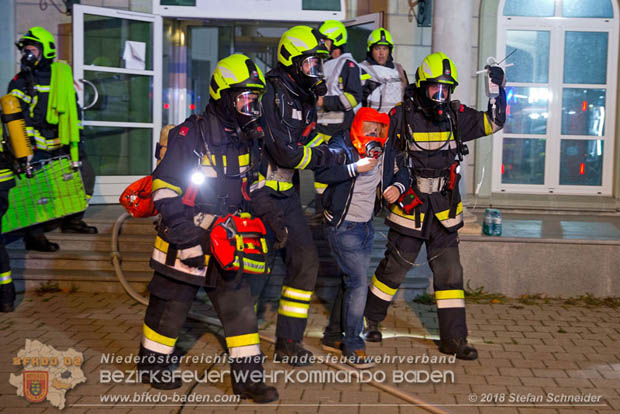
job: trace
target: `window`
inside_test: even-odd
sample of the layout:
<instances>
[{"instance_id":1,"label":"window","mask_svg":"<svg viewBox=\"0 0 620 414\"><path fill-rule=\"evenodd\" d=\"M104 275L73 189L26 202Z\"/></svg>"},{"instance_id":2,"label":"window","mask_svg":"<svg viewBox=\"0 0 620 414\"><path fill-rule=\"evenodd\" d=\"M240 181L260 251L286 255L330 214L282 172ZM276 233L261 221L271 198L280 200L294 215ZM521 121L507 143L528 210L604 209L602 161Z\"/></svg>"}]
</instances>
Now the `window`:
<instances>
[{"instance_id":1,"label":"window","mask_svg":"<svg viewBox=\"0 0 620 414\"><path fill-rule=\"evenodd\" d=\"M614 151L618 53L618 5L610 0L504 0L499 4L497 60L509 55L508 62L513 65L506 68L507 84L507 122L494 149L493 192L591 194L610 195L614 166Z\"/></svg>"}]
</instances>

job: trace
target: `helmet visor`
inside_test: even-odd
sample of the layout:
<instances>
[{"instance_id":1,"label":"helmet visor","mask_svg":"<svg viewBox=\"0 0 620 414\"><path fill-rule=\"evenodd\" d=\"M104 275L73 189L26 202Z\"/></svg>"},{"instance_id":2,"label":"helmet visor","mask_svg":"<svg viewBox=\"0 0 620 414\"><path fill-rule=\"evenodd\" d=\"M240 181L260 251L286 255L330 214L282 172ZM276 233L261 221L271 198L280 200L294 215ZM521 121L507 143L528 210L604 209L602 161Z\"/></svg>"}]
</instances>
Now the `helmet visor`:
<instances>
[{"instance_id":1,"label":"helmet visor","mask_svg":"<svg viewBox=\"0 0 620 414\"><path fill-rule=\"evenodd\" d=\"M309 56L302 60L300 64L300 67L302 71L306 76L314 78L323 78L324 76L322 61L322 59L316 56Z\"/></svg>"},{"instance_id":2,"label":"helmet visor","mask_svg":"<svg viewBox=\"0 0 620 414\"><path fill-rule=\"evenodd\" d=\"M442 103L449 101L450 93L451 86L446 84L438 83L429 83L427 87L427 97L435 102Z\"/></svg>"},{"instance_id":3,"label":"helmet visor","mask_svg":"<svg viewBox=\"0 0 620 414\"><path fill-rule=\"evenodd\" d=\"M240 114L252 117L257 118L261 116L261 108L260 101L261 93L257 91L243 91L235 96L235 108Z\"/></svg>"}]
</instances>

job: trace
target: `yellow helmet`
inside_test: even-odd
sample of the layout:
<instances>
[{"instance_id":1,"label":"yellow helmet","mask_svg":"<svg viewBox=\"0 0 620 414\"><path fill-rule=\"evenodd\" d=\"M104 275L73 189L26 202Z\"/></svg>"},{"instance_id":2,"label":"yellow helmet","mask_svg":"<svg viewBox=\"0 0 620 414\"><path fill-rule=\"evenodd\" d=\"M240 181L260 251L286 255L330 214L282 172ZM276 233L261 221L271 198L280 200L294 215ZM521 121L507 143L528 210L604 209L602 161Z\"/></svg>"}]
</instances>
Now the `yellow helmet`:
<instances>
[{"instance_id":1,"label":"yellow helmet","mask_svg":"<svg viewBox=\"0 0 620 414\"><path fill-rule=\"evenodd\" d=\"M221 99L221 92L227 89L244 89L253 90L261 94L265 91L265 78L261 71L249 57L241 54L234 54L219 61L212 76L210 84L210 96L215 100Z\"/></svg>"},{"instance_id":2,"label":"yellow helmet","mask_svg":"<svg viewBox=\"0 0 620 414\"><path fill-rule=\"evenodd\" d=\"M54 59L56 56L56 49L54 37L51 33L42 27L31 27L16 43L17 48L21 51L26 45L33 44L40 47L41 49L42 58L49 59Z\"/></svg>"},{"instance_id":3,"label":"yellow helmet","mask_svg":"<svg viewBox=\"0 0 620 414\"><path fill-rule=\"evenodd\" d=\"M316 29L306 26L295 26L285 32L280 39L278 47L278 61L286 67L290 67L293 63L293 58L303 55L312 56L318 56L322 58L327 58L329 54L324 42L324 36Z\"/></svg>"},{"instance_id":4,"label":"yellow helmet","mask_svg":"<svg viewBox=\"0 0 620 414\"><path fill-rule=\"evenodd\" d=\"M458 85L457 76L457 70L454 62L441 52L437 52L427 56L418 68L416 72L416 87L420 88L422 82L439 83L450 85L453 93L455 87Z\"/></svg>"},{"instance_id":5,"label":"yellow helmet","mask_svg":"<svg viewBox=\"0 0 620 414\"><path fill-rule=\"evenodd\" d=\"M378 45L385 45L392 49L394 45L390 32L383 28L379 28L371 32L368 38L367 43L367 51L370 52L373 46Z\"/></svg>"},{"instance_id":6,"label":"yellow helmet","mask_svg":"<svg viewBox=\"0 0 620 414\"><path fill-rule=\"evenodd\" d=\"M335 20L327 20L319 27L319 32L326 36L326 37L332 41L334 47L338 47L342 46L346 44L348 39L347 31L343 23L339 21Z\"/></svg>"}]
</instances>

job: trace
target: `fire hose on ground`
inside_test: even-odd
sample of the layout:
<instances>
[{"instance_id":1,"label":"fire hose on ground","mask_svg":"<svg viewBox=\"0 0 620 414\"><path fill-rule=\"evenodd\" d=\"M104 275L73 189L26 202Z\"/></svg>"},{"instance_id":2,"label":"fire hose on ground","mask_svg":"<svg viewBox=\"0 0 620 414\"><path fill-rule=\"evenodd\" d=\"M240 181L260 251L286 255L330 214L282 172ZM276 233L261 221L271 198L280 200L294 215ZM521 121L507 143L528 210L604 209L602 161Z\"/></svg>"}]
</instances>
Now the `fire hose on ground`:
<instances>
[{"instance_id":1,"label":"fire hose on ground","mask_svg":"<svg viewBox=\"0 0 620 414\"><path fill-rule=\"evenodd\" d=\"M122 259L120 251L120 236L123 225L127 219L132 216L125 212L119 216L114 224L112 232L111 251L111 258L115 271L117 277L127 294L136 301L146 306L148 305L148 299L136 291L130 284L125 277L121 267ZM407 402L434 414L448 414L447 412L437 407L427 403L411 395L401 391L392 386L387 385L371 380L368 384L399 398ZM198 314L194 312L190 312L188 317L194 320L209 324L222 329L222 325L219 319ZM341 364L330 362L327 360L322 363L332 368L343 371L355 371L355 369ZM275 345L275 340L273 337L261 334L260 339ZM316 355L321 353L312 347L304 346Z\"/></svg>"}]
</instances>

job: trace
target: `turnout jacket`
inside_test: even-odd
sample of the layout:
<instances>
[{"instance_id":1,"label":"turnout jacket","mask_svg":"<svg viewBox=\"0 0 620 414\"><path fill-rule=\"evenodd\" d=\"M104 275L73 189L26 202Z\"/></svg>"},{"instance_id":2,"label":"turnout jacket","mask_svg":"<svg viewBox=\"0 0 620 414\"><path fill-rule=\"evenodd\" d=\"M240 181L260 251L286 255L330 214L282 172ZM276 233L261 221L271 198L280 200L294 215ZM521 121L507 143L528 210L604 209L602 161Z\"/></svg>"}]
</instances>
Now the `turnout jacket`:
<instances>
[{"instance_id":1,"label":"turnout jacket","mask_svg":"<svg viewBox=\"0 0 620 414\"><path fill-rule=\"evenodd\" d=\"M35 69L31 72L22 71L15 76L8 85L8 93L17 97L20 101L26 125L26 132L33 142L36 150L51 152L61 148L61 143L58 133L58 125L50 124L46 121L51 79L52 75L51 67ZM81 117L81 111L78 106L78 117Z\"/></svg>"},{"instance_id":2,"label":"turnout jacket","mask_svg":"<svg viewBox=\"0 0 620 414\"><path fill-rule=\"evenodd\" d=\"M208 239L209 230L216 217L239 211L248 211L244 195L250 169L251 158L256 158L248 144L241 140L236 131L227 129L216 114L212 102L202 116L193 116L170 131L166 155L152 174L153 180L152 191L154 203L162 218L150 264L153 269L167 276L189 283L202 286L214 286L215 281L210 279L208 270L210 246ZM188 259L197 266L187 265ZM197 177L205 179L201 184Z\"/></svg>"},{"instance_id":3,"label":"turnout jacket","mask_svg":"<svg viewBox=\"0 0 620 414\"><path fill-rule=\"evenodd\" d=\"M329 185L323 194L324 218L329 225L339 227L346 216L350 206L356 179L358 173L356 163L360 158L359 154L352 144L350 140L348 131L333 137L329 142L329 146L346 154L346 164L322 168L315 171L316 179ZM391 185L396 186L402 195L409 186L409 178L402 154L398 154L388 138L384 149L380 184L377 189L375 204L375 213L379 212L383 205L383 191Z\"/></svg>"},{"instance_id":4,"label":"turnout jacket","mask_svg":"<svg viewBox=\"0 0 620 414\"><path fill-rule=\"evenodd\" d=\"M406 154L406 163L411 179L411 185L423 203L415 208L415 212L408 215L395 203L390 206L390 212L386 219L386 224L400 233L426 239L431 227L425 225L433 214L448 231L454 232L463 226L462 204L458 186L460 175L455 167L456 179L453 190L449 192L450 169L455 165L457 153L457 134L461 141L465 142L489 135L503 128L503 119L492 112L490 104L488 112L478 111L453 100L447 110L450 117L440 121L427 117L423 109L418 103L415 94L408 90L404 102L396 106L390 113L390 138L400 143ZM500 104L496 110L505 112L505 100L504 105ZM433 189L428 187L430 182L434 183ZM415 215L420 215L417 224ZM451 207L455 215L450 214Z\"/></svg>"},{"instance_id":5,"label":"turnout jacket","mask_svg":"<svg viewBox=\"0 0 620 414\"><path fill-rule=\"evenodd\" d=\"M323 100L323 107L319 108L318 115L317 130L319 134L325 135L327 140L339 132L350 128L355 114L354 109L361 103L362 97L361 70L350 53L344 53L338 57L327 61L323 64L328 91Z\"/></svg>"},{"instance_id":6,"label":"turnout jacket","mask_svg":"<svg viewBox=\"0 0 620 414\"><path fill-rule=\"evenodd\" d=\"M300 88L282 67L277 67L266 74L267 85L266 92L262 97L264 130L265 134L263 158L260 164L260 172L257 181L253 182L251 189L254 197L254 192L265 193L278 197L288 197L294 193L293 178L295 170L312 169L330 164L334 158L325 144L314 148L312 141L316 134L315 130L317 117L315 107L315 98Z\"/></svg>"}]
</instances>

